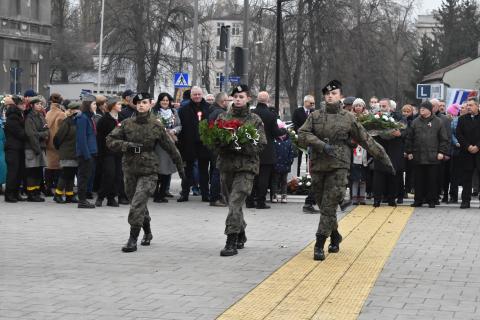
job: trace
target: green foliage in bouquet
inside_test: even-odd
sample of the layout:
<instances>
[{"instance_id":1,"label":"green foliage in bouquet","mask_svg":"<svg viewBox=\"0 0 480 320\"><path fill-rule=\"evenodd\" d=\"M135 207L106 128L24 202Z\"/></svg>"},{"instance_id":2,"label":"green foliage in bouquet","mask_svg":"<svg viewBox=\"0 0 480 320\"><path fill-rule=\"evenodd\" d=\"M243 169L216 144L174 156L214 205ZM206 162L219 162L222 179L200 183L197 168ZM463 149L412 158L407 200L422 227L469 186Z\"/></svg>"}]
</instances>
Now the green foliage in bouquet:
<instances>
[{"instance_id":1,"label":"green foliage in bouquet","mask_svg":"<svg viewBox=\"0 0 480 320\"><path fill-rule=\"evenodd\" d=\"M359 121L362 125L367 131L378 131L394 129L401 129L405 128L404 123L396 122L393 117L380 113L375 114L369 114L359 117Z\"/></svg>"},{"instance_id":2,"label":"green foliage in bouquet","mask_svg":"<svg viewBox=\"0 0 480 320\"><path fill-rule=\"evenodd\" d=\"M258 131L253 124L245 124L237 119L224 120L220 119L216 121L210 121L204 120L200 122L199 126L200 140L206 145L210 147L228 146L231 145L236 150L240 150L245 146L251 144L255 145L258 143L259 137Z\"/></svg>"}]
</instances>

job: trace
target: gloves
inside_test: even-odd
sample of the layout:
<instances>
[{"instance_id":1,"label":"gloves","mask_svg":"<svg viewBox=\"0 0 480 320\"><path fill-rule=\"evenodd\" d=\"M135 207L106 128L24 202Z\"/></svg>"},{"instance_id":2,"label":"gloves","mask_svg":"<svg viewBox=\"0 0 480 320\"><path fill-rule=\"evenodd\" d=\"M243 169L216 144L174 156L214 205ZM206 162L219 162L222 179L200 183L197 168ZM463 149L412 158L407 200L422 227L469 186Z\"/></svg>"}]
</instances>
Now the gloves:
<instances>
[{"instance_id":1,"label":"gloves","mask_svg":"<svg viewBox=\"0 0 480 320\"><path fill-rule=\"evenodd\" d=\"M133 153L141 153L142 151L143 144L131 142L128 142L127 147L127 151Z\"/></svg>"},{"instance_id":2,"label":"gloves","mask_svg":"<svg viewBox=\"0 0 480 320\"><path fill-rule=\"evenodd\" d=\"M335 150L333 146L327 143L326 143L323 148L323 152L329 156L332 157L336 156L335 155Z\"/></svg>"}]
</instances>

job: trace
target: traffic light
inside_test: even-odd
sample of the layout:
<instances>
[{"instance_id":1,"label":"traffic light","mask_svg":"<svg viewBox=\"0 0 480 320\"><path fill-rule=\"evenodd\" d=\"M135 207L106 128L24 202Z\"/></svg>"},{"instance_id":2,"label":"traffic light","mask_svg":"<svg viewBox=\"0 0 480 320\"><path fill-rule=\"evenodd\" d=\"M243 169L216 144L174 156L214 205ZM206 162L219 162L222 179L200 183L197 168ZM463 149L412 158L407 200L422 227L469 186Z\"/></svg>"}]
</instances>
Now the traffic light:
<instances>
[{"instance_id":1,"label":"traffic light","mask_svg":"<svg viewBox=\"0 0 480 320\"><path fill-rule=\"evenodd\" d=\"M220 35L220 40L219 51L227 52L228 44L228 31L227 26L221 26Z\"/></svg>"},{"instance_id":2,"label":"traffic light","mask_svg":"<svg viewBox=\"0 0 480 320\"><path fill-rule=\"evenodd\" d=\"M244 73L244 49L240 47L235 47L234 50L234 74L237 75L243 75Z\"/></svg>"}]
</instances>

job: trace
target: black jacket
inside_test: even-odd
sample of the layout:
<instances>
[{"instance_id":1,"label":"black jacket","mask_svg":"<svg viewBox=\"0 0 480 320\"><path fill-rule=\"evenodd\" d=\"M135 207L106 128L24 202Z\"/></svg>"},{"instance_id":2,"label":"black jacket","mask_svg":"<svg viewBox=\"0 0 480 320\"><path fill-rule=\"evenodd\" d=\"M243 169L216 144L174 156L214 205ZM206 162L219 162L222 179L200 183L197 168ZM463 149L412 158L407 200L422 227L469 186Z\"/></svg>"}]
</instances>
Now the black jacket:
<instances>
[{"instance_id":1,"label":"black jacket","mask_svg":"<svg viewBox=\"0 0 480 320\"><path fill-rule=\"evenodd\" d=\"M444 155L448 155L449 146L447 133L441 119L433 115L426 119L420 116L413 120L410 127L407 131L407 137L405 145L406 154L413 154L413 160L415 164L426 165L437 164L441 163L437 159L437 154L441 153Z\"/></svg>"},{"instance_id":2,"label":"black jacket","mask_svg":"<svg viewBox=\"0 0 480 320\"><path fill-rule=\"evenodd\" d=\"M480 154L471 154L468 150L469 145L480 147L480 114L476 116L472 117L469 113L458 118L458 122L456 130L456 136L458 141L460 145L460 151L458 156L459 166L464 169L471 170L475 168L475 162L479 160Z\"/></svg>"},{"instance_id":3,"label":"black jacket","mask_svg":"<svg viewBox=\"0 0 480 320\"><path fill-rule=\"evenodd\" d=\"M278 127L276 116L269 110L267 105L260 102L252 112L256 114L261 118L264 125L265 134L267 139L267 144L263 150L260 155L260 164L276 164L276 158L274 142L275 138L276 138L286 133L284 130L280 130Z\"/></svg>"},{"instance_id":4,"label":"black jacket","mask_svg":"<svg viewBox=\"0 0 480 320\"><path fill-rule=\"evenodd\" d=\"M304 108L302 107L300 107L295 110L292 116L292 121L294 125L294 128L295 132L298 132L298 130L305 122L308 116L307 115ZM310 111L313 112L314 110Z\"/></svg>"},{"instance_id":5,"label":"black jacket","mask_svg":"<svg viewBox=\"0 0 480 320\"><path fill-rule=\"evenodd\" d=\"M22 111L16 106L11 105L7 108L6 115L6 120L4 128L6 139L5 150L24 150L27 137L25 133L25 123Z\"/></svg>"},{"instance_id":6,"label":"black jacket","mask_svg":"<svg viewBox=\"0 0 480 320\"><path fill-rule=\"evenodd\" d=\"M379 144L383 146L391 161L394 168L397 173L402 173L405 169L404 146L404 137L395 137L390 139L386 139L377 136L375 139ZM379 160L374 159L374 169L382 172L386 172L390 173L392 171Z\"/></svg>"},{"instance_id":7,"label":"black jacket","mask_svg":"<svg viewBox=\"0 0 480 320\"><path fill-rule=\"evenodd\" d=\"M178 144L178 148L184 161L193 161L199 158L206 159L211 158L211 153L201 142L199 132L199 112L201 120L209 119L209 104L203 99L198 105L191 100L187 105L182 106L178 111L179 118L183 128L178 136L179 141Z\"/></svg>"},{"instance_id":8,"label":"black jacket","mask_svg":"<svg viewBox=\"0 0 480 320\"><path fill-rule=\"evenodd\" d=\"M106 138L110 132L118 126L119 122L113 118L108 111L98 122L96 127L97 131L97 142L98 154L99 156L112 155L117 154L112 151L106 146Z\"/></svg>"}]
</instances>

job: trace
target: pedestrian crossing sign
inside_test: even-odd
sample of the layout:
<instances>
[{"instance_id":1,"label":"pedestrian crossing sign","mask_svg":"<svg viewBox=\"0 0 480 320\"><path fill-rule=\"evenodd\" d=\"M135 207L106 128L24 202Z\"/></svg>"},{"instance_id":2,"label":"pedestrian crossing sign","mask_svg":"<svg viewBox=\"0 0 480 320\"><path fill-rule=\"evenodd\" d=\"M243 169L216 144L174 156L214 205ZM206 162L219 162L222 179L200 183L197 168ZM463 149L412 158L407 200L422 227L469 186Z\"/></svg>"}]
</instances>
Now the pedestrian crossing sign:
<instances>
[{"instance_id":1,"label":"pedestrian crossing sign","mask_svg":"<svg viewBox=\"0 0 480 320\"><path fill-rule=\"evenodd\" d=\"M187 73L175 73L174 78L174 87L177 88L185 88L189 87L189 74Z\"/></svg>"}]
</instances>

